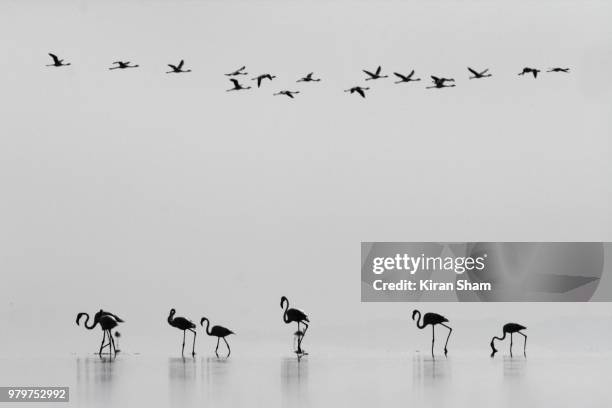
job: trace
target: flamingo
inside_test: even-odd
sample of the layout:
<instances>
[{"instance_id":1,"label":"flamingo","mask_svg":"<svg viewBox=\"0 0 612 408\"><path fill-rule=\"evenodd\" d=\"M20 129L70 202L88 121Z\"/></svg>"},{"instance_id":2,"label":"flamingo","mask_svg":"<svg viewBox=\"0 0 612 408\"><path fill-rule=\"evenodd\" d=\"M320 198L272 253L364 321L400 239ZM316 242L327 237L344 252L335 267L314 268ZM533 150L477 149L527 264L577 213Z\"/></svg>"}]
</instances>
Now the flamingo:
<instances>
[{"instance_id":1,"label":"flamingo","mask_svg":"<svg viewBox=\"0 0 612 408\"><path fill-rule=\"evenodd\" d=\"M136 68L140 66L138 65L130 65L131 62L129 61L116 61L111 64L115 64L115 66L109 68L109 70L122 69L132 68Z\"/></svg>"},{"instance_id":2,"label":"flamingo","mask_svg":"<svg viewBox=\"0 0 612 408\"><path fill-rule=\"evenodd\" d=\"M503 326L503 336L501 337L494 336L491 341L490 345L492 349L491 358L498 352L494 345L494 341L497 340L503 341L505 338L507 333L510 333L510 355L512 358L513 334L518 333L524 337L524 355L526 358L526 349L527 335L521 332L521 330L526 330L526 327L516 323L508 323Z\"/></svg>"},{"instance_id":3,"label":"flamingo","mask_svg":"<svg viewBox=\"0 0 612 408\"><path fill-rule=\"evenodd\" d=\"M182 317L174 317L176 312L174 308L172 308L167 319L168 322L171 326L183 331L182 355L184 355L185 337L186 331L188 330L192 332L194 336L193 341L192 356L195 356L195 352L196 330L195 332L196 325L192 322L186 318Z\"/></svg>"},{"instance_id":4,"label":"flamingo","mask_svg":"<svg viewBox=\"0 0 612 408\"><path fill-rule=\"evenodd\" d=\"M292 99L294 98L294 95L300 93L299 91L295 91L283 90L273 94L274 96L281 95L285 95Z\"/></svg>"},{"instance_id":5,"label":"flamingo","mask_svg":"<svg viewBox=\"0 0 612 408\"><path fill-rule=\"evenodd\" d=\"M408 75L404 75L396 72L394 72L394 75L398 77L399 81L394 82L397 84L401 83L405 83L415 81L419 81L422 79L418 78L414 78L413 80L414 73L415 75L415 70L412 70Z\"/></svg>"},{"instance_id":6,"label":"flamingo","mask_svg":"<svg viewBox=\"0 0 612 408\"><path fill-rule=\"evenodd\" d=\"M184 60L181 60L178 65L168 64L167 64L171 69L171 71L166 72L167 74L172 73L186 73L191 72L191 69L187 70L183 70L182 68L184 64Z\"/></svg>"},{"instance_id":7,"label":"flamingo","mask_svg":"<svg viewBox=\"0 0 612 408\"><path fill-rule=\"evenodd\" d=\"M388 78L388 76L386 75L381 75L382 68L380 67L382 66L378 66L377 70L373 73L367 70L361 70L369 77L365 79L367 80L366 81L370 80L374 80L384 78Z\"/></svg>"},{"instance_id":8,"label":"flamingo","mask_svg":"<svg viewBox=\"0 0 612 408\"><path fill-rule=\"evenodd\" d=\"M480 72L473 69L469 67L466 68L474 75L468 79L478 79L492 76L489 72L488 74L489 69L488 68Z\"/></svg>"},{"instance_id":9,"label":"flamingo","mask_svg":"<svg viewBox=\"0 0 612 408\"><path fill-rule=\"evenodd\" d=\"M89 314L84 312L78 313L75 324L80 325L80 320L83 316L87 316L84 325L87 330L93 330L99 323L103 332L103 336L98 355L101 355L104 348L108 346L109 348L109 354L112 354L114 349L114 354L116 354L117 350L115 346L111 331L120 323L124 322L121 318L109 312L103 311L101 308L94 316L92 324L88 325L90 317ZM107 334L108 336L108 344L104 344Z\"/></svg>"},{"instance_id":10,"label":"flamingo","mask_svg":"<svg viewBox=\"0 0 612 408\"><path fill-rule=\"evenodd\" d=\"M56 55L52 53L48 53L49 56L53 59L53 63L51 64L45 65L48 66L52 66L57 67L68 66L72 64L70 63L66 63L62 62L64 61L63 59L59 59Z\"/></svg>"},{"instance_id":11,"label":"flamingo","mask_svg":"<svg viewBox=\"0 0 612 408\"><path fill-rule=\"evenodd\" d=\"M415 320L415 316L419 315L415 323L419 329L423 329L428 325L432 325L432 344L431 349L432 357L434 357L435 328L435 325L439 324L445 327L449 330L444 349L445 356L447 356L448 351L447 346L450 336L452 332L452 328L445 324L443 324L449 321L444 316L434 313L425 313L421 323L421 312L415 309L412 314L412 320Z\"/></svg>"},{"instance_id":12,"label":"flamingo","mask_svg":"<svg viewBox=\"0 0 612 408\"><path fill-rule=\"evenodd\" d=\"M534 78L537 78L538 73L541 72L539 69L533 68L525 67L518 75L522 76L523 75L531 73L531 75L532 73Z\"/></svg>"},{"instance_id":13,"label":"flamingo","mask_svg":"<svg viewBox=\"0 0 612 408\"><path fill-rule=\"evenodd\" d=\"M234 87L235 88L228 89L226 90L227 92L232 91L247 90L252 88L250 86L246 87L241 84L240 84L238 80L233 78L229 80L233 83Z\"/></svg>"},{"instance_id":14,"label":"flamingo","mask_svg":"<svg viewBox=\"0 0 612 408\"><path fill-rule=\"evenodd\" d=\"M427 89L438 88L436 89L451 87L455 87L455 84L449 85L444 84L447 82L454 82L454 79L452 78L437 77L432 75L431 77L434 83L434 85L432 86L426 87Z\"/></svg>"},{"instance_id":15,"label":"flamingo","mask_svg":"<svg viewBox=\"0 0 612 408\"><path fill-rule=\"evenodd\" d=\"M216 325L209 329L210 323L209 319L205 317L202 317L200 322L202 326L205 320L207 324L205 331L209 336L217 337L217 344L215 349L215 353L218 358L219 356L218 351L220 339L223 339L228 349L227 357L229 357L231 353L230 347L225 337L236 333L224 327Z\"/></svg>"},{"instance_id":16,"label":"flamingo","mask_svg":"<svg viewBox=\"0 0 612 408\"><path fill-rule=\"evenodd\" d=\"M351 94L355 93L359 94L362 98L366 98L365 91L371 89L368 87L364 87L356 86L354 87L353 87L344 91L344 92L348 92Z\"/></svg>"},{"instance_id":17,"label":"flamingo","mask_svg":"<svg viewBox=\"0 0 612 408\"><path fill-rule=\"evenodd\" d=\"M246 69L246 66L242 66L242 67L232 72L224 74L226 76L232 76L247 75L248 73L243 71Z\"/></svg>"},{"instance_id":18,"label":"flamingo","mask_svg":"<svg viewBox=\"0 0 612 408\"><path fill-rule=\"evenodd\" d=\"M297 80L296 82L318 82L322 80L319 78L313 78L313 72L310 72L305 76Z\"/></svg>"},{"instance_id":19,"label":"flamingo","mask_svg":"<svg viewBox=\"0 0 612 408\"><path fill-rule=\"evenodd\" d=\"M301 348L301 344L308 328L309 327L308 323L310 322L306 314L302 311L298 309L294 308L289 308L289 302L286 296L281 296L280 307L285 309L283 315L283 321L288 324L295 322L298 324L298 331L302 331L301 330L300 324L303 324L305 327L302 333L299 337L298 342L298 347L296 353L301 354L306 354Z\"/></svg>"},{"instance_id":20,"label":"flamingo","mask_svg":"<svg viewBox=\"0 0 612 408\"><path fill-rule=\"evenodd\" d=\"M277 77L276 76L269 74L263 74L251 79L257 81L257 85L258 89L260 87L263 80L266 79L272 80Z\"/></svg>"},{"instance_id":21,"label":"flamingo","mask_svg":"<svg viewBox=\"0 0 612 408\"><path fill-rule=\"evenodd\" d=\"M564 68L556 67L554 68L548 68L550 69L546 71L548 72L558 72L569 73L570 68Z\"/></svg>"}]
</instances>

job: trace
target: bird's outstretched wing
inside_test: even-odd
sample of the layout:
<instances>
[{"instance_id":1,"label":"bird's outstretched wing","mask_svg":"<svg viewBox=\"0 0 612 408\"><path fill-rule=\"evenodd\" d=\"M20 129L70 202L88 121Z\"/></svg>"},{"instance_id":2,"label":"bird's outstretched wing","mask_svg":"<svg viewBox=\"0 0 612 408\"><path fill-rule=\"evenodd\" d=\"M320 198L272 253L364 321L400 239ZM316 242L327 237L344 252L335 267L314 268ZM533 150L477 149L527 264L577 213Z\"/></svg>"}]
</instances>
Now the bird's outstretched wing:
<instances>
[{"instance_id":1,"label":"bird's outstretched wing","mask_svg":"<svg viewBox=\"0 0 612 408\"><path fill-rule=\"evenodd\" d=\"M239 80L234 79L230 79L230 80L233 84L235 88L239 88L240 86L239 82L237 81Z\"/></svg>"},{"instance_id":2,"label":"bird's outstretched wing","mask_svg":"<svg viewBox=\"0 0 612 408\"><path fill-rule=\"evenodd\" d=\"M440 80L441 79L437 77L432 75L431 78L434 80L432 81L439 82Z\"/></svg>"},{"instance_id":3,"label":"bird's outstretched wing","mask_svg":"<svg viewBox=\"0 0 612 408\"><path fill-rule=\"evenodd\" d=\"M56 55L52 53L48 53L49 56L53 59L54 63L59 63L59 59Z\"/></svg>"},{"instance_id":4,"label":"bird's outstretched wing","mask_svg":"<svg viewBox=\"0 0 612 408\"><path fill-rule=\"evenodd\" d=\"M263 77L264 76L260 76L258 77L257 78L257 84L258 88L260 87Z\"/></svg>"},{"instance_id":5,"label":"bird's outstretched wing","mask_svg":"<svg viewBox=\"0 0 612 408\"><path fill-rule=\"evenodd\" d=\"M179 71L181 68L182 70L182 68L184 64L184 60L181 60L178 66Z\"/></svg>"},{"instance_id":6,"label":"bird's outstretched wing","mask_svg":"<svg viewBox=\"0 0 612 408\"><path fill-rule=\"evenodd\" d=\"M469 67L467 68L473 75L477 76L482 75L473 69Z\"/></svg>"},{"instance_id":7,"label":"bird's outstretched wing","mask_svg":"<svg viewBox=\"0 0 612 408\"><path fill-rule=\"evenodd\" d=\"M293 99L294 98L293 93L289 92L284 93L291 98Z\"/></svg>"},{"instance_id":8,"label":"bird's outstretched wing","mask_svg":"<svg viewBox=\"0 0 612 408\"><path fill-rule=\"evenodd\" d=\"M376 74L377 76L381 73L382 67L380 66L379 65L376 71Z\"/></svg>"},{"instance_id":9,"label":"bird's outstretched wing","mask_svg":"<svg viewBox=\"0 0 612 408\"><path fill-rule=\"evenodd\" d=\"M169 67L176 71L176 70L180 69L178 67L172 64L167 64Z\"/></svg>"},{"instance_id":10,"label":"bird's outstretched wing","mask_svg":"<svg viewBox=\"0 0 612 408\"><path fill-rule=\"evenodd\" d=\"M483 75L485 74L490 70L488 68L484 70L479 74Z\"/></svg>"},{"instance_id":11,"label":"bird's outstretched wing","mask_svg":"<svg viewBox=\"0 0 612 408\"><path fill-rule=\"evenodd\" d=\"M367 70L361 70L369 76L373 78L376 77L376 74L373 73Z\"/></svg>"},{"instance_id":12,"label":"bird's outstretched wing","mask_svg":"<svg viewBox=\"0 0 612 408\"><path fill-rule=\"evenodd\" d=\"M116 62L112 62L112 64L121 64L121 61L114 61Z\"/></svg>"},{"instance_id":13,"label":"bird's outstretched wing","mask_svg":"<svg viewBox=\"0 0 612 408\"><path fill-rule=\"evenodd\" d=\"M356 88L355 91L360 95L361 95L362 98L365 98L365 94L364 90L360 88Z\"/></svg>"},{"instance_id":14,"label":"bird's outstretched wing","mask_svg":"<svg viewBox=\"0 0 612 408\"><path fill-rule=\"evenodd\" d=\"M410 77L408 77L396 72L394 72L395 77L396 76L402 80L404 80L404 81L408 79Z\"/></svg>"},{"instance_id":15,"label":"bird's outstretched wing","mask_svg":"<svg viewBox=\"0 0 612 408\"><path fill-rule=\"evenodd\" d=\"M415 73L415 72L414 68L407 77L407 79L413 78L412 77Z\"/></svg>"}]
</instances>

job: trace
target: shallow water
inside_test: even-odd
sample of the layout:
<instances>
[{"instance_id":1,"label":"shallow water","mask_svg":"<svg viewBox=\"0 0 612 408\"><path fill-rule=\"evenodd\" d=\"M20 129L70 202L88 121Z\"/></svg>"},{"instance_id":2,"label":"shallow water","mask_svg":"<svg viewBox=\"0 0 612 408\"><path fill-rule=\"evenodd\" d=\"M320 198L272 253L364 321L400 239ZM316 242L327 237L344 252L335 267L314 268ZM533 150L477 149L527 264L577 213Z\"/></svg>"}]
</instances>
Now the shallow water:
<instances>
[{"instance_id":1,"label":"shallow water","mask_svg":"<svg viewBox=\"0 0 612 408\"><path fill-rule=\"evenodd\" d=\"M220 407L257 406L287 407L336 406L368 407L375 406L429 406L478 407L555 406L610 407L612 398L608 392L610 356L570 355L560 358L529 356L512 358L500 355L493 359L482 356L454 356L433 358L416 353L399 355L363 356L359 355L325 356L310 355L299 360L293 357L232 357L228 359L205 356L189 358L121 354L115 359L90 355L57 358L5 359L1 360L0 385L70 385L70 406L99 407L141 406L154 407L179 406L183 407L208 406Z\"/></svg>"}]
</instances>

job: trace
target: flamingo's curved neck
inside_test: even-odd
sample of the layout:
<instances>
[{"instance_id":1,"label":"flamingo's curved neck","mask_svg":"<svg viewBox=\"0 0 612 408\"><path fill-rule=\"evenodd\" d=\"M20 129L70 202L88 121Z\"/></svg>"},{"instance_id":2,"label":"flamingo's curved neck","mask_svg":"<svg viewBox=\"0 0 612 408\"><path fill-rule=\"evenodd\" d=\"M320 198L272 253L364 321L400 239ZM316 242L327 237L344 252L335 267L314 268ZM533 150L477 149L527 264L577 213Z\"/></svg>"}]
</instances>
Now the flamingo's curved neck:
<instances>
[{"instance_id":1,"label":"flamingo's curved neck","mask_svg":"<svg viewBox=\"0 0 612 408\"><path fill-rule=\"evenodd\" d=\"M422 329L426 326L421 322L421 313L422 312L418 311L416 313L418 316L416 323L418 328L421 329Z\"/></svg>"},{"instance_id":2,"label":"flamingo's curved neck","mask_svg":"<svg viewBox=\"0 0 612 408\"><path fill-rule=\"evenodd\" d=\"M206 327L205 331L207 335L211 336L213 334L209 331L210 321L207 319L205 319L207 324Z\"/></svg>"},{"instance_id":3,"label":"flamingo's curved neck","mask_svg":"<svg viewBox=\"0 0 612 408\"><path fill-rule=\"evenodd\" d=\"M284 301L285 305L285 311L284 309L283 319L285 323L289 323L288 315L287 315L289 307L289 302L286 298Z\"/></svg>"},{"instance_id":4,"label":"flamingo's curved neck","mask_svg":"<svg viewBox=\"0 0 612 408\"><path fill-rule=\"evenodd\" d=\"M84 323L84 325L87 329L91 330L94 329L97 324L98 324L98 320L96 319L93 321L91 326L88 326L88 324L90 317L88 313L85 313L86 319Z\"/></svg>"},{"instance_id":5,"label":"flamingo's curved neck","mask_svg":"<svg viewBox=\"0 0 612 408\"><path fill-rule=\"evenodd\" d=\"M171 324L173 323L174 318L174 314L170 313L167 319L168 323Z\"/></svg>"}]
</instances>

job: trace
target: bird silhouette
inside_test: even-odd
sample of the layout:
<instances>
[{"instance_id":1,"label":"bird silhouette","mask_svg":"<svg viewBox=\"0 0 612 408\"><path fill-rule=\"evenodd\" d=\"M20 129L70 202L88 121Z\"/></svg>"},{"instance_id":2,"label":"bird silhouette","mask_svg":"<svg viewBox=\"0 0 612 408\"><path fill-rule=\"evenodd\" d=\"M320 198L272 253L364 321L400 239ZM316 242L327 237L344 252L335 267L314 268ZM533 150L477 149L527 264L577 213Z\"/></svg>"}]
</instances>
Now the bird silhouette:
<instances>
[{"instance_id":1,"label":"bird silhouette","mask_svg":"<svg viewBox=\"0 0 612 408\"><path fill-rule=\"evenodd\" d=\"M448 352L447 347L450 336L452 332L452 328L445 324L449 321L444 316L434 313L425 313L421 323L421 312L415 309L412 314L412 320L415 320L415 316L419 315L415 323L419 329L424 329L427 325L431 325L432 329L432 338L431 353L433 358L434 356L435 330L435 326L439 324L445 327L449 330L444 349L445 357Z\"/></svg>"},{"instance_id":2,"label":"bird silhouette","mask_svg":"<svg viewBox=\"0 0 612 408\"><path fill-rule=\"evenodd\" d=\"M521 330L526 330L526 327L516 323L508 323L503 326L503 336L501 337L494 336L491 341L490 345L492 349L491 358L498 352L494 345L494 341L497 340L503 341L505 338L507 333L510 333L510 355L512 358L513 334L518 333L524 337L524 355L526 358L526 349L527 335L521 332Z\"/></svg>"},{"instance_id":3,"label":"bird silhouette","mask_svg":"<svg viewBox=\"0 0 612 408\"><path fill-rule=\"evenodd\" d=\"M297 354L304 354L305 352L301 347L302 342L307 330L309 326L309 320L306 314L302 311L298 309L294 308L289 308L289 302L286 296L281 296L280 307L285 309L283 315L283 321L288 324L295 322L298 326L298 331L301 331L300 323L305 326L302 334L298 340L298 347L296 351Z\"/></svg>"},{"instance_id":4,"label":"bird silhouette","mask_svg":"<svg viewBox=\"0 0 612 408\"><path fill-rule=\"evenodd\" d=\"M138 65L130 65L131 62L129 61L116 61L111 64L115 64L115 66L109 68L109 70L122 69L132 68L136 68L140 66Z\"/></svg>"},{"instance_id":5,"label":"bird silhouette","mask_svg":"<svg viewBox=\"0 0 612 408\"><path fill-rule=\"evenodd\" d=\"M558 72L569 73L570 68L564 68L557 67L553 68L550 68L546 71L549 72Z\"/></svg>"},{"instance_id":6,"label":"bird silhouette","mask_svg":"<svg viewBox=\"0 0 612 408\"><path fill-rule=\"evenodd\" d=\"M183 331L182 356L184 356L185 337L187 329L193 333L193 339L192 356L195 356L195 351L196 331L195 332L196 325L192 322L186 318L182 317L175 317L176 310L172 308L167 319L168 322L171 326Z\"/></svg>"},{"instance_id":7,"label":"bird silhouette","mask_svg":"<svg viewBox=\"0 0 612 408\"><path fill-rule=\"evenodd\" d=\"M246 66L242 66L242 67L232 72L224 74L226 76L233 76L246 75L249 73L245 72Z\"/></svg>"},{"instance_id":8,"label":"bird silhouette","mask_svg":"<svg viewBox=\"0 0 612 408\"><path fill-rule=\"evenodd\" d=\"M294 95L300 93L299 91L295 91L283 90L273 94L274 96L281 95L285 95L292 99L294 99Z\"/></svg>"},{"instance_id":9,"label":"bird silhouette","mask_svg":"<svg viewBox=\"0 0 612 408\"><path fill-rule=\"evenodd\" d=\"M345 92L347 92L351 94L355 93L359 94L362 98L365 98L366 96L365 91L371 89L368 87L354 86L356 87L353 87L344 91Z\"/></svg>"},{"instance_id":10,"label":"bird silhouette","mask_svg":"<svg viewBox=\"0 0 612 408\"><path fill-rule=\"evenodd\" d=\"M305 76L297 80L296 82L318 82L322 80L319 78L313 78L313 72L310 72Z\"/></svg>"},{"instance_id":11,"label":"bird silhouette","mask_svg":"<svg viewBox=\"0 0 612 408\"><path fill-rule=\"evenodd\" d=\"M489 72L488 74L489 69L488 68L480 72L473 69L469 67L466 68L474 75L468 78L471 79L478 79L492 76Z\"/></svg>"},{"instance_id":12,"label":"bird silhouette","mask_svg":"<svg viewBox=\"0 0 612 408\"><path fill-rule=\"evenodd\" d=\"M246 87L241 84L240 84L238 80L233 78L229 80L233 83L234 87L226 90L227 92L232 91L247 90L252 88L249 86Z\"/></svg>"},{"instance_id":13,"label":"bird silhouette","mask_svg":"<svg viewBox=\"0 0 612 408\"><path fill-rule=\"evenodd\" d=\"M167 64L171 69L172 70L165 73L186 73L191 72L191 69L187 70L183 70L182 68L184 64L184 60L181 60L178 65L168 64Z\"/></svg>"},{"instance_id":14,"label":"bird silhouette","mask_svg":"<svg viewBox=\"0 0 612 408\"><path fill-rule=\"evenodd\" d=\"M53 59L53 63L51 64L45 65L48 66L52 66L57 67L68 66L72 64L70 63L66 63L62 62L64 61L63 59L59 59L58 56L52 53L48 53L49 56Z\"/></svg>"},{"instance_id":15,"label":"bird silhouette","mask_svg":"<svg viewBox=\"0 0 612 408\"><path fill-rule=\"evenodd\" d=\"M262 82L265 79L272 80L277 77L276 76L269 74L263 74L251 79L257 81L257 85L258 89L260 87Z\"/></svg>"},{"instance_id":16,"label":"bird silhouette","mask_svg":"<svg viewBox=\"0 0 612 408\"><path fill-rule=\"evenodd\" d=\"M454 78L447 78L434 76L432 75L431 77L433 81L434 85L425 88L430 89L435 88L439 89L442 88L455 87L455 84L447 85L446 86L446 82L454 82Z\"/></svg>"},{"instance_id":17,"label":"bird silhouette","mask_svg":"<svg viewBox=\"0 0 612 408\"><path fill-rule=\"evenodd\" d=\"M84 325L86 329L91 330L95 328L99 323L103 333L103 337L98 354L102 356L102 351L105 347L109 346L109 354L116 354L117 350L113 338L111 331L120 323L124 322L121 318L109 312L103 311L101 308L94 316L92 324L88 325L90 315L84 312L78 313L75 324L80 325L80 320L83 316L87 316ZM108 337L108 343L104 345L107 335Z\"/></svg>"},{"instance_id":18,"label":"bird silhouette","mask_svg":"<svg viewBox=\"0 0 612 408\"><path fill-rule=\"evenodd\" d=\"M399 80L395 82L396 84L416 81L420 81L422 79L418 78L413 78L414 74L415 74L415 70L412 70L408 75L404 75L396 72L393 74L399 78Z\"/></svg>"},{"instance_id":19,"label":"bird silhouette","mask_svg":"<svg viewBox=\"0 0 612 408\"><path fill-rule=\"evenodd\" d=\"M236 333L222 326L215 325L210 330L210 322L208 318L202 317L200 322L202 326L205 320L207 323L205 331L209 336L217 337L217 344L215 349L215 353L218 358L219 356L218 351L220 339L223 339L228 349L227 357L229 357L231 353L230 347L225 337Z\"/></svg>"},{"instance_id":20,"label":"bird silhouette","mask_svg":"<svg viewBox=\"0 0 612 408\"><path fill-rule=\"evenodd\" d=\"M524 67L522 71L518 75L522 76L523 75L531 73L535 79L536 78L537 78L538 73L541 72L539 69L534 68Z\"/></svg>"},{"instance_id":21,"label":"bird silhouette","mask_svg":"<svg viewBox=\"0 0 612 408\"><path fill-rule=\"evenodd\" d=\"M368 77L367 79L366 77L366 81L370 80L374 80L384 78L388 78L388 76L386 75L381 75L382 67L380 66L378 66L377 70L373 73L367 70L362 70Z\"/></svg>"}]
</instances>

